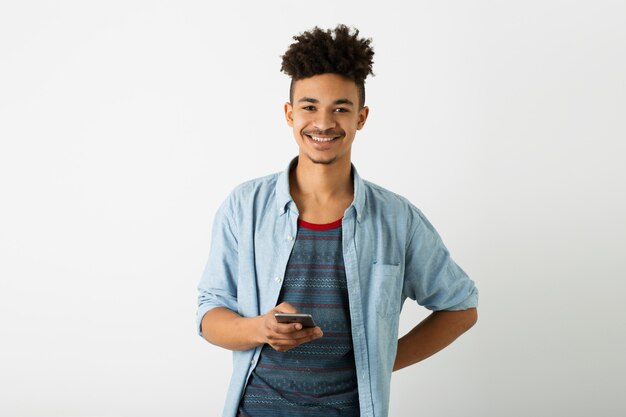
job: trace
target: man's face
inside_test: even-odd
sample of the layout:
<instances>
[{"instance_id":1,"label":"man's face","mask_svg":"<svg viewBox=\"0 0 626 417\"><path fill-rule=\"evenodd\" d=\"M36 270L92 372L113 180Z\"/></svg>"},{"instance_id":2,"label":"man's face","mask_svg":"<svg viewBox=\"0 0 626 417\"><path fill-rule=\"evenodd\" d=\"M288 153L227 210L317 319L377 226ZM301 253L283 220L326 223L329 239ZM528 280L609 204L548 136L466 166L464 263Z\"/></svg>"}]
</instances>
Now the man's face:
<instances>
[{"instance_id":1,"label":"man's face","mask_svg":"<svg viewBox=\"0 0 626 417\"><path fill-rule=\"evenodd\" d=\"M298 144L300 157L304 157L317 164L330 164L341 161L350 162L351 147L357 130L362 128L367 118L368 112L368 107L359 108L359 96L357 86L355 82L336 74L327 73L299 80L294 82L293 103L285 103L285 115L288 125L292 127L294 136Z\"/></svg>"}]
</instances>

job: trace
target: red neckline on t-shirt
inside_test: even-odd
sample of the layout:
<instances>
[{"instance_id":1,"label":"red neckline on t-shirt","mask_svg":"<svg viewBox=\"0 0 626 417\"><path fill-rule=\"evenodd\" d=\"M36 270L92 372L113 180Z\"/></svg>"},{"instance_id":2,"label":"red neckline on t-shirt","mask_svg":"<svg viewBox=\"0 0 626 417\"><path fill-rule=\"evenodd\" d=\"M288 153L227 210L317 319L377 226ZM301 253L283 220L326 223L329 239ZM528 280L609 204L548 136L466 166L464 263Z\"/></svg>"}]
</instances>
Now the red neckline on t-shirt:
<instances>
[{"instance_id":1,"label":"red neckline on t-shirt","mask_svg":"<svg viewBox=\"0 0 626 417\"><path fill-rule=\"evenodd\" d=\"M341 226L342 224L342 218L339 219L330 223L322 224L320 224L310 223L300 219L298 219L298 225L308 229L321 231L333 229Z\"/></svg>"}]
</instances>

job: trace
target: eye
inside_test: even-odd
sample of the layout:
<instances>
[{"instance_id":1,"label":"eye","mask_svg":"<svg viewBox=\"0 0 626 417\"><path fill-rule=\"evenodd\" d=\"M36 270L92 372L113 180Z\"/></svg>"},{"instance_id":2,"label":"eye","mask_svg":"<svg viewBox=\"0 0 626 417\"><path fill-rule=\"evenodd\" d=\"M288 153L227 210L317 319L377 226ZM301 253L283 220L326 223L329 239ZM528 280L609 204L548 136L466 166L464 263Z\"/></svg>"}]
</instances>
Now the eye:
<instances>
[{"instance_id":1,"label":"eye","mask_svg":"<svg viewBox=\"0 0 626 417\"><path fill-rule=\"evenodd\" d=\"M335 111L333 112L344 113L349 111L349 110L345 108L337 108L333 110Z\"/></svg>"},{"instance_id":2,"label":"eye","mask_svg":"<svg viewBox=\"0 0 626 417\"><path fill-rule=\"evenodd\" d=\"M311 111L315 110L315 107L311 105L306 106L302 107L303 110L307 111Z\"/></svg>"}]
</instances>

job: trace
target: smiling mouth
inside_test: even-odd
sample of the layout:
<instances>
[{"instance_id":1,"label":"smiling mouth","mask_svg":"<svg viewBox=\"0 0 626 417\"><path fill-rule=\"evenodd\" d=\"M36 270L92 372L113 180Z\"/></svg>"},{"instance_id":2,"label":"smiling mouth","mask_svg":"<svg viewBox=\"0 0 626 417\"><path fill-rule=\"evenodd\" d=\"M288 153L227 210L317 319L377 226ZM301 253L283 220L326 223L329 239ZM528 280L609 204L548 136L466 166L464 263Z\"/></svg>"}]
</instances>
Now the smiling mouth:
<instances>
[{"instance_id":1,"label":"smiling mouth","mask_svg":"<svg viewBox=\"0 0 626 417\"><path fill-rule=\"evenodd\" d=\"M304 133L305 136L313 141L317 142L318 143L326 143L331 142L341 137L341 135L336 135L330 136L326 135L322 136L318 135Z\"/></svg>"},{"instance_id":2,"label":"smiling mouth","mask_svg":"<svg viewBox=\"0 0 626 417\"><path fill-rule=\"evenodd\" d=\"M336 137L328 138L312 136L310 136L308 137L317 142L323 143L330 142L336 139Z\"/></svg>"}]
</instances>

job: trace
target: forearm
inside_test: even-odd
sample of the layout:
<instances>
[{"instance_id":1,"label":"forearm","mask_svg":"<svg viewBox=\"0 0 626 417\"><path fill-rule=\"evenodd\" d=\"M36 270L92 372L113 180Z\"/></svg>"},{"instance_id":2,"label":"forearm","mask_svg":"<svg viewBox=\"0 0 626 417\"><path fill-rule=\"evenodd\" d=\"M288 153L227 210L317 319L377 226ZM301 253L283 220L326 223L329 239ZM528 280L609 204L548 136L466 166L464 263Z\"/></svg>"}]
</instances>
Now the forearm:
<instances>
[{"instance_id":1,"label":"forearm","mask_svg":"<svg viewBox=\"0 0 626 417\"><path fill-rule=\"evenodd\" d=\"M231 350L246 350L254 348L261 344L258 330L260 326L259 322L260 317L245 318L229 309L222 307L218 307L211 310L205 314L202 320L202 334L207 341L215 345Z\"/></svg>"},{"instance_id":2,"label":"forearm","mask_svg":"<svg viewBox=\"0 0 626 417\"><path fill-rule=\"evenodd\" d=\"M274 314L278 312L287 313L298 313L296 309L288 303L283 302L265 314L257 317L245 318L229 309L222 307L215 308L206 313L202 320L201 327L204 338L211 343L232 350L248 350L264 344L268 344L277 351L285 351L323 336L323 333L319 327L309 328L304 328L298 323L278 323Z\"/></svg>"},{"instance_id":3,"label":"forearm","mask_svg":"<svg viewBox=\"0 0 626 417\"><path fill-rule=\"evenodd\" d=\"M396 371L425 359L446 347L475 324L477 320L477 310L473 308L468 310L458 311L444 311L434 312L416 326L408 333L399 339L397 352L393 370Z\"/></svg>"}]
</instances>

